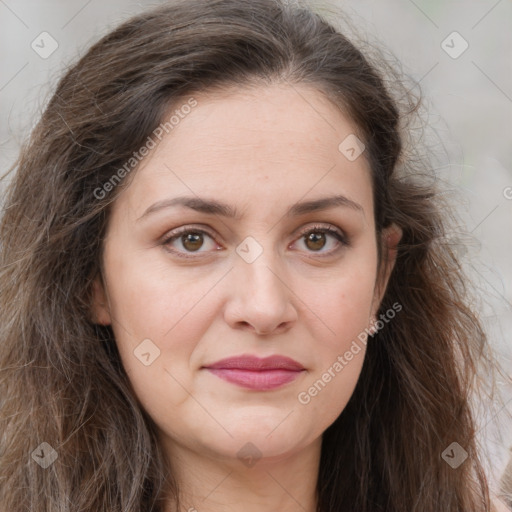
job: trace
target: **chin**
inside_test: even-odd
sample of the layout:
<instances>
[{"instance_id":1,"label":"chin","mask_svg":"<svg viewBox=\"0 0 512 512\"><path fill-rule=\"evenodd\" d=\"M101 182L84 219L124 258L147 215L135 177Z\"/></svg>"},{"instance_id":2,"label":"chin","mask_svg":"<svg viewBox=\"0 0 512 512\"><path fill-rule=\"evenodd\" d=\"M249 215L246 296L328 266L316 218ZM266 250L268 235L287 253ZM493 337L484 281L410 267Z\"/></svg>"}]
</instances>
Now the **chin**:
<instances>
[{"instance_id":1,"label":"chin","mask_svg":"<svg viewBox=\"0 0 512 512\"><path fill-rule=\"evenodd\" d=\"M268 428L268 422L260 422L254 421L249 429L245 422L237 426L232 425L229 430L233 437L228 439L224 435L222 440L218 439L218 444L209 436L207 441L210 447L220 455L231 459L235 457L242 461L246 458L261 459L261 462L277 462L289 457L303 449L315 439L315 435L308 436L305 432L301 432L297 425L290 424L286 428L278 422L274 423L272 428Z\"/></svg>"}]
</instances>

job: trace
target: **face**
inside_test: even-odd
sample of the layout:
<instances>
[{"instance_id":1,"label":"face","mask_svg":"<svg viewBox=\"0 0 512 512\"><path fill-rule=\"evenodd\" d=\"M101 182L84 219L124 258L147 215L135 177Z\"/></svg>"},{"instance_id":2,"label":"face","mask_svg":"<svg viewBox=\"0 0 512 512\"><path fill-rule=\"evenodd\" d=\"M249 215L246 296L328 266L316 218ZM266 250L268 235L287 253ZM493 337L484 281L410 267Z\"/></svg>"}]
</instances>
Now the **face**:
<instances>
[{"instance_id":1,"label":"face","mask_svg":"<svg viewBox=\"0 0 512 512\"><path fill-rule=\"evenodd\" d=\"M143 162L113 206L104 247L104 279L95 281L95 321L112 325L122 362L138 400L154 421L167 448L234 459L247 442L255 446L264 460L278 460L314 444L343 410L358 381L365 353L364 332L377 310L391 267L387 268L377 287L377 252L370 173L364 152L358 158L341 143L357 128L319 92L306 86L268 86L255 89L239 89L216 95L194 95L197 105L175 125Z\"/></svg>"}]
</instances>

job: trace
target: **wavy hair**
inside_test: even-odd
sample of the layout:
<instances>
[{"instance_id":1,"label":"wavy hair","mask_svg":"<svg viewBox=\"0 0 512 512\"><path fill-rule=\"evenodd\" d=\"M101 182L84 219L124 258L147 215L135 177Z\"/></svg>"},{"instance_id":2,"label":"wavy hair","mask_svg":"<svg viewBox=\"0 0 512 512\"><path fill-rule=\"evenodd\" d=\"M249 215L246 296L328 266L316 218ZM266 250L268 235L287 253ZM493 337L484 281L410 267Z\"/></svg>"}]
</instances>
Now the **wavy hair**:
<instances>
[{"instance_id":1,"label":"wavy hair","mask_svg":"<svg viewBox=\"0 0 512 512\"><path fill-rule=\"evenodd\" d=\"M488 345L483 328L466 295L466 282L449 240L449 206L442 198L427 154L419 155L416 123L421 97L408 90L400 73L338 29L333 22L311 8L275 0L177 0L135 16L104 36L65 72L14 165L0 225L0 449L0 509L7 511L57 512L86 511L122 512L161 511L165 500L178 495L171 468L158 444L155 425L136 399L120 361L111 328L95 325L91 318L92 282L101 272L102 246L111 204L129 181L127 175L107 193L97 192L133 156L173 108L195 93L271 83L313 85L352 120L364 141L372 175L376 235L393 222L403 230L395 265L379 313L386 312L397 301L404 309L392 322L369 338L361 376L347 407L324 433L317 487L319 512L471 512L491 510L488 485L479 453L472 405L480 365L488 361ZM440 455L454 440L469 454L467 460L455 470ZM45 441L55 450L58 459L44 470L34 462L33 452ZM379 247L379 265L384 264L383 247Z\"/></svg>"}]
</instances>

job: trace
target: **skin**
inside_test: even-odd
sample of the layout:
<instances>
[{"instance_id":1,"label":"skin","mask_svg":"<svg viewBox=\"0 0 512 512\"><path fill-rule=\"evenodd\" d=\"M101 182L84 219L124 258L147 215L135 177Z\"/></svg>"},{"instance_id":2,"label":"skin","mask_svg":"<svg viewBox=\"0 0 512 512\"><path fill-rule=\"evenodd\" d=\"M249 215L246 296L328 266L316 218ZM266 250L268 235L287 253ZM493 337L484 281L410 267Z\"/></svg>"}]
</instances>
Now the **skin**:
<instances>
[{"instance_id":1,"label":"skin","mask_svg":"<svg viewBox=\"0 0 512 512\"><path fill-rule=\"evenodd\" d=\"M402 233L394 225L382 233L391 260L378 280L376 275L377 255L370 170L364 154L350 162L337 148L357 128L317 90L305 85L272 85L195 95L198 105L147 155L129 185L114 203L104 247L104 277L96 280L93 310L96 323L112 325L122 361L138 399L158 427L162 443L180 487L181 511L233 511L243 502L245 512L270 510L314 512L316 504L315 485L318 472L322 434L345 408L360 375L365 345L308 404L299 403L298 394L307 390L343 355L375 316L394 264L395 248ZM269 391L248 390L218 378L201 366L240 354L289 356L306 368L293 382ZM155 203L183 195L220 200L238 209L240 220L195 211L182 206L165 208L143 215ZM290 217L284 215L293 204L334 195L341 194L360 205L360 210L345 205ZM150 339L161 353L148 367L133 354L143 339ZM235 251L247 236L253 237L264 251L250 264ZM209 231L191 243L179 235L165 246L164 237L182 226ZM261 456L251 468L236 455L249 442ZM323 235L314 226L333 227L348 237L349 245L344 245L331 234ZM321 238L315 243L304 238L311 230ZM171 249L193 258L179 258ZM166 512L177 510L171 500Z\"/></svg>"}]
</instances>

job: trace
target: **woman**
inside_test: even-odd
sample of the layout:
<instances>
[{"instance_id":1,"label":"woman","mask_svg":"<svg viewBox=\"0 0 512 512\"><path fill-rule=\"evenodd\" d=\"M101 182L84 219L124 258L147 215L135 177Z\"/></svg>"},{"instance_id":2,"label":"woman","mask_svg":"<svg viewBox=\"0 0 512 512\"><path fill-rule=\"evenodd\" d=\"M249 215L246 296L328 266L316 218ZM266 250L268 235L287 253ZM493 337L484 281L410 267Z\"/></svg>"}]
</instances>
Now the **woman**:
<instances>
[{"instance_id":1,"label":"woman","mask_svg":"<svg viewBox=\"0 0 512 512\"><path fill-rule=\"evenodd\" d=\"M465 302L464 280L447 240L447 218L433 185L422 178L428 173L428 160L417 158L408 119L417 109L416 99L396 82L386 85L384 72L330 24L312 11L268 0L191 0L170 3L129 20L99 41L67 71L16 164L1 225L1 397L2 444L0 505L8 511L231 511L243 504L247 511L469 512L493 510L475 439L475 423L470 405L477 368L488 359L486 339L477 316Z\"/></svg>"}]
</instances>

